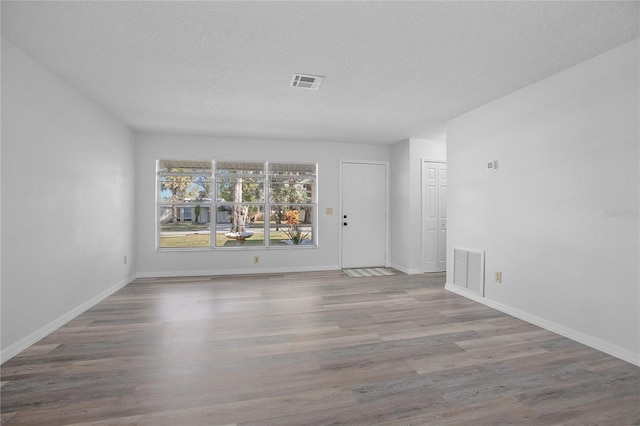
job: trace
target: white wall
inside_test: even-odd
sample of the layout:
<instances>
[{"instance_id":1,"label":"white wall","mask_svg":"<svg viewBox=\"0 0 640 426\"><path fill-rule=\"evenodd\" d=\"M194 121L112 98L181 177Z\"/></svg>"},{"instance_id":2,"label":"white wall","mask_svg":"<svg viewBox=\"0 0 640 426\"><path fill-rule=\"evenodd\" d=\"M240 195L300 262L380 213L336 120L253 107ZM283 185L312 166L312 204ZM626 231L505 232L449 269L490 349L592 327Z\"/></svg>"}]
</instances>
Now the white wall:
<instances>
[{"instance_id":1,"label":"white wall","mask_svg":"<svg viewBox=\"0 0 640 426\"><path fill-rule=\"evenodd\" d=\"M454 246L486 250L486 296L482 301L626 360L640 364L640 337L639 214L639 44L636 40L457 118L448 124L448 283L453 283L452 250ZM492 160L499 160L499 171L488 171L485 164ZM495 271L503 271L503 284L494 283Z\"/></svg>"},{"instance_id":2,"label":"white wall","mask_svg":"<svg viewBox=\"0 0 640 426\"><path fill-rule=\"evenodd\" d=\"M127 283L134 273L133 207L134 193L133 158L133 134L124 125L95 103L41 66L11 44L2 40L2 213L2 261L2 361L6 360L95 303L104 296ZM130 257L127 265L122 261L125 255Z\"/></svg>"},{"instance_id":3,"label":"white wall","mask_svg":"<svg viewBox=\"0 0 640 426\"><path fill-rule=\"evenodd\" d=\"M138 270L140 276L160 276L323 270L340 269L340 160L356 160L389 161L390 146L327 143L323 142L300 142L143 133L136 136L136 230ZM155 246L155 163L157 159L243 160L268 161L317 162L319 167L318 196L319 205L318 248L301 248L294 250L279 248L252 248L245 250L158 251ZM260 264L253 264L253 256L260 256ZM333 208L333 215L326 215L326 208Z\"/></svg>"},{"instance_id":4,"label":"white wall","mask_svg":"<svg viewBox=\"0 0 640 426\"><path fill-rule=\"evenodd\" d=\"M409 267L410 248L406 244L411 238L415 238L409 227L404 225L410 220L409 204L410 184L410 171L409 167L410 159L410 142L407 140L394 145L391 152L391 160L390 173L391 173L390 186L390 263L393 268L407 272Z\"/></svg>"},{"instance_id":5,"label":"white wall","mask_svg":"<svg viewBox=\"0 0 640 426\"><path fill-rule=\"evenodd\" d=\"M396 144L392 147L391 160L391 266L408 274L422 273L422 200L421 169L423 160L446 161L446 142L417 139L410 139Z\"/></svg>"}]
</instances>

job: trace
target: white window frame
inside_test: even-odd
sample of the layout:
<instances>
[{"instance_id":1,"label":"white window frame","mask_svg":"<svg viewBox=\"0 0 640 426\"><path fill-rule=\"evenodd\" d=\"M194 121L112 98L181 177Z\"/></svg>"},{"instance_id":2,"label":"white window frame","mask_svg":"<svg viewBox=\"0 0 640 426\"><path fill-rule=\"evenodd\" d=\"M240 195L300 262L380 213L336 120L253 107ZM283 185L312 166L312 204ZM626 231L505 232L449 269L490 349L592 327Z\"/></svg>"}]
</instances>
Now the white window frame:
<instances>
[{"instance_id":1,"label":"white window frame","mask_svg":"<svg viewBox=\"0 0 640 426\"><path fill-rule=\"evenodd\" d=\"M161 191L160 178L167 175L184 174L179 172L160 172L160 162L186 162L190 160L174 160L158 159L156 165L156 251L251 250L262 249L305 249L318 247L318 164L305 162L266 161L226 160L197 160L198 163L211 163L211 170L207 177L210 183L210 189L208 205L209 211L209 245L194 247L161 247L161 209L171 206L176 203L161 199ZM235 204L254 206L262 208L264 220L263 228L264 238L262 245L248 245L240 244L233 246L216 246L218 230L217 214L219 207L227 207ZM218 164L231 164L246 165L263 164L262 175L237 175L233 177L263 178L264 200L258 201L237 202L225 200L221 202L218 192L218 180L217 169ZM312 213L309 225L311 232L310 238L302 244L291 244L271 245L271 211L274 206L283 206L295 208L310 208ZM272 188L272 178L279 175L272 175L270 165L286 165L295 170L296 166L300 166L300 170L313 168L313 172L306 175L312 182L313 188L310 195L310 201L300 203L272 202L270 192ZM181 202L178 208L195 208L196 204L204 205L202 201L196 202ZM185 172L184 175L195 176L203 176L202 172Z\"/></svg>"}]
</instances>

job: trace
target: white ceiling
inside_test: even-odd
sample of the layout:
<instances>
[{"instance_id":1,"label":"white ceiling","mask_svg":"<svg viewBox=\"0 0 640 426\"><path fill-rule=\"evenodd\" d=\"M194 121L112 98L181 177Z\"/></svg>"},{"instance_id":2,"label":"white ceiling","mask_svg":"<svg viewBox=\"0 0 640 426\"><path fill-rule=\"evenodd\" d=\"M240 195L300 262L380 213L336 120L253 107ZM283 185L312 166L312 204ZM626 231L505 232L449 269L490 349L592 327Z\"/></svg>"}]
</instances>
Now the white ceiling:
<instances>
[{"instance_id":1,"label":"white ceiling","mask_svg":"<svg viewBox=\"0 0 640 426\"><path fill-rule=\"evenodd\" d=\"M445 121L554 74L639 36L640 3L611 1L473 2L154 2L20 2L2 1L2 36L104 106L135 129L200 134L386 144L409 138L444 139ZM288 87L293 72L327 76L318 92Z\"/></svg>"}]
</instances>

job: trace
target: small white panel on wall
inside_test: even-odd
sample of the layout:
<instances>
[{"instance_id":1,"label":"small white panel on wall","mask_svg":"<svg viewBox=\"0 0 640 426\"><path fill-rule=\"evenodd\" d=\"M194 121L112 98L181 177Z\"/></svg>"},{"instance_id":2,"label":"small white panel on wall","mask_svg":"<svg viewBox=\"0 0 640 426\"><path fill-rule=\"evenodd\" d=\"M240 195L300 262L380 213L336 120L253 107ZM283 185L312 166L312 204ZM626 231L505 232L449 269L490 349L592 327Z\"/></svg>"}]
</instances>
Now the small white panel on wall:
<instances>
[{"instance_id":1,"label":"small white panel on wall","mask_svg":"<svg viewBox=\"0 0 640 426\"><path fill-rule=\"evenodd\" d=\"M467 289L481 296L484 296L484 251L460 248L454 248L454 277L453 284Z\"/></svg>"}]
</instances>

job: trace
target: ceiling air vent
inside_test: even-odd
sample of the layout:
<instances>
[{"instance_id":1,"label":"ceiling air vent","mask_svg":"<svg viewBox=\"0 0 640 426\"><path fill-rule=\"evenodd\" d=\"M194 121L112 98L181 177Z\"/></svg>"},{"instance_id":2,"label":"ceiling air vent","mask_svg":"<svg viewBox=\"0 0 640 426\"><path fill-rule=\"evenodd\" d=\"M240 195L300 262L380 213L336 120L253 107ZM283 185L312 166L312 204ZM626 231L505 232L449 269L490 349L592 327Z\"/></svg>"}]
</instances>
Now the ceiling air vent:
<instances>
[{"instance_id":1,"label":"ceiling air vent","mask_svg":"<svg viewBox=\"0 0 640 426\"><path fill-rule=\"evenodd\" d=\"M290 85L291 87L295 87L313 90L318 90L319 87L324 80L325 77L321 76L308 75L300 74L293 74Z\"/></svg>"}]
</instances>

